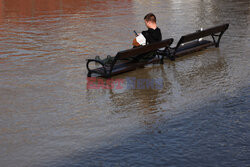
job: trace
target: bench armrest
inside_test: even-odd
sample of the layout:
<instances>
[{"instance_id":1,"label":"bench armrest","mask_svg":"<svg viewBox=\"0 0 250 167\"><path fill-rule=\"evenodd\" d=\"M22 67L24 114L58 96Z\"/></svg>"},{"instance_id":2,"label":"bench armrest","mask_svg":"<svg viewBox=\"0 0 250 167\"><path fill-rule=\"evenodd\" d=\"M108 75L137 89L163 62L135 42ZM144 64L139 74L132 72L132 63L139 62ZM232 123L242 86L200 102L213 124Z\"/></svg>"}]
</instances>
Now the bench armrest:
<instances>
[{"instance_id":1,"label":"bench armrest","mask_svg":"<svg viewBox=\"0 0 250 167\"><path fill-rule=\"evenodd\" d=\"M91 73L94 71L89 68L89 63L93 62L101 64L103 68L105 76L106 74L107 76L107 71L105 67L105 65L102 61L94 59L87 59L86 69L87 68L90 74Z\"/></svg>"}]
</instances>

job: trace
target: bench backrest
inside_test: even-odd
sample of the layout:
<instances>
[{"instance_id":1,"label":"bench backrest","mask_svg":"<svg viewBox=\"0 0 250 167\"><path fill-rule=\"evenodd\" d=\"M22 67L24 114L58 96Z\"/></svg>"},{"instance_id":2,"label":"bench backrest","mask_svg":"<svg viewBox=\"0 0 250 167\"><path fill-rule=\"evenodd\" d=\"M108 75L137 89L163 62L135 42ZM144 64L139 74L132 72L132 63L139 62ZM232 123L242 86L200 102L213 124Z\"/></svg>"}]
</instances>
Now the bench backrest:
<instances>
[{"instance_id":1,"label":"bench backrest","mask_svg":"<svg viewBox=\"0 0 250 167\"><path fill-rule=\"evenodd\" d=\"M219 33L222 33L228 29L229 24L225 24L221 25L213 27L200 31L182 36L178 43L176 47L176 49L182 44L188 42L201 38L212 35Z\"/></svg>"},{"instance_id":2,"label":"bench backrest","mask_svg":"<svg viewBox=\"0 0 250 167\"><path fill-rule=\"evenodd\" d=\"M116 56L115 55L115 59L120 60L118 59L123 59L135 56L149 52L154 51L158 50L157 49L169 47L172 44L173 40L171 37L170 39L162 40L162 41L150 44L136 48L134 48L118 52Z\"/></svg>"}]
</instances>

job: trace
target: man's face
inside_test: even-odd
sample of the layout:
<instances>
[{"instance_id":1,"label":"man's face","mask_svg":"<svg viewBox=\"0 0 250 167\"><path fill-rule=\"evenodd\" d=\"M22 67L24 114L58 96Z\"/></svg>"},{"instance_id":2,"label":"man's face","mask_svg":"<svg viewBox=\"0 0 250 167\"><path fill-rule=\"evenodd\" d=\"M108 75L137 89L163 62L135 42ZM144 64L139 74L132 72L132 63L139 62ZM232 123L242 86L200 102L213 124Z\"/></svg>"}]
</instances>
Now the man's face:
<instances>
[{"instance_id":1,"label":"man's face","mask_svg":"<svg viewBox=\"0 0 250 167\"><path fill-rule=\"evenodd\" d=\"M145 23L145 25L148 29L150 25L150 22L145 20L144 19Z\"/></svg>"}]
</instances>

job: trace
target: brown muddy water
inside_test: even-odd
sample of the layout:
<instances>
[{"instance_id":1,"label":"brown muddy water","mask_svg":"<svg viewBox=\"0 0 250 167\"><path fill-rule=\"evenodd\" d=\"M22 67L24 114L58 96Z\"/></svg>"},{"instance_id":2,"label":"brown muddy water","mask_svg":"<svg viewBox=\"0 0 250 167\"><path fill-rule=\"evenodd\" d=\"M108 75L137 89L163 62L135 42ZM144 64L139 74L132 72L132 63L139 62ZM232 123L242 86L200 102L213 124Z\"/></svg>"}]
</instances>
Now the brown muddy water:
<instances>
[{"instance_id":1,"label":"brown muddy water","mask_svg":"<svg viewBox=\"0 0 250 167\"><path fill-rule=\"evenodd\" d=\"M0 0L0 160L0 166L20 167L33 166L250 166L250 119L249 95L250 10L250 0L206 0L170 0L166 1L128 0L91 1L71 0ZM149 12L155 13L164 38L174 37L176 44L181 35L193 32L201 27L205 28L228 22L230 26L222 38L220 48L212 48L185 56L173 62L166 59L164 65L151 65L113 78L126 81L130 78L150 80L154 79L161 82L159 89L128 89L125 82L121 84L122 89L103 90L87 89L87 78L86 59L99 55L103 58L108 55L114 56L118 51L131 48L131 41L134 37L133 29L139 32L146 29L142 18Z\"/></svg>"}]
</instances>

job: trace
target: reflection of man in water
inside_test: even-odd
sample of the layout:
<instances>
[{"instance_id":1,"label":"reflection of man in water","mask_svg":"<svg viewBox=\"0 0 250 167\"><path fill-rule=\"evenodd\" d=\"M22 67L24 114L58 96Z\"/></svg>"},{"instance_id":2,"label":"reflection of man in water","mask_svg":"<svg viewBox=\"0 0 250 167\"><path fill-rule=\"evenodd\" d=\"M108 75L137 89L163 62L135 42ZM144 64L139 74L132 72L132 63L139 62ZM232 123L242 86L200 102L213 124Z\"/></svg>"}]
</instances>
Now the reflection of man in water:
<instances>
[{"instance_id":1,"label":"reflection of man in water","mask_svg":"<svg viewBox=\"0 0 250 167\"><path fill-rule=\"evenodd\" d=\"M154 14L152 13L148 13L144 18L145 24L148 29L147 31L142 31L133 41L133 46L142 46L148 44L155 43L153 42L158 42L162 40L162 36L161 31L157 26L156 22L156 18Z\"/></svg>"}]
</instances>

